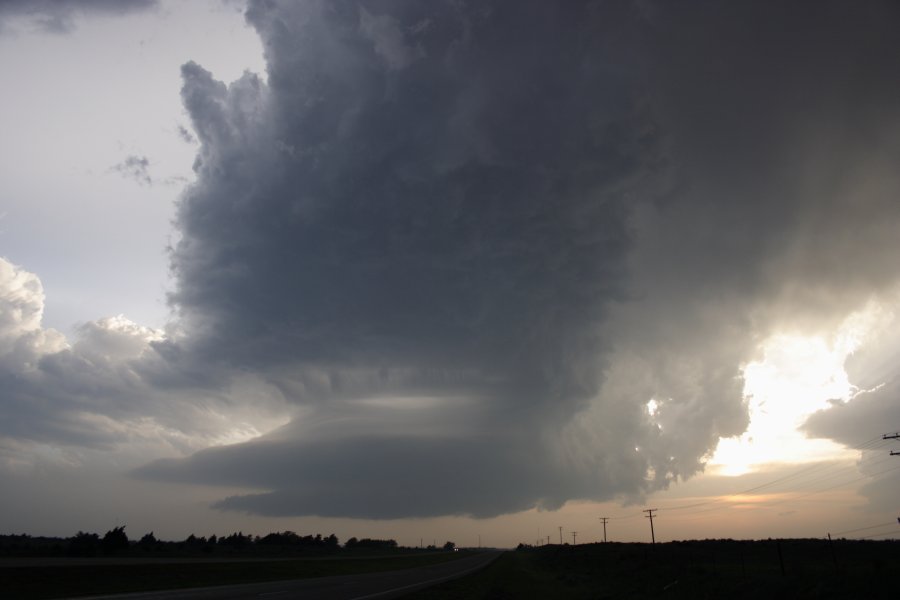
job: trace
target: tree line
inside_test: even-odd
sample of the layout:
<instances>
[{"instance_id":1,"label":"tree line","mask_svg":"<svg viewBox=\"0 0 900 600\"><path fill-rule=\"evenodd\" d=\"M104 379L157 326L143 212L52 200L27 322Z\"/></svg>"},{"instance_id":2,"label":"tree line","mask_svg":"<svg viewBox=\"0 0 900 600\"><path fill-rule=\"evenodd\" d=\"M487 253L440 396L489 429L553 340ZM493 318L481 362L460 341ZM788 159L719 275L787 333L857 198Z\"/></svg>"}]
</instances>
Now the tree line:
<instances>
[{"instance_id":1,"label":"tree line","mask_svg":"<svg viewBox=\"0 0 900 600\"><path fill-rule=\"evenodd\" d=\"M222 536L213 535L206 537L193 534L180 541L166 541L158 539L152 531L137 539L129 539L124 526L115 526L103 535L80 531L73 536L67 538L32 536L26 534L16 535L0 535L0 556L150 556L169 555L182 556L205 555L321 555L360 552L387 552L418 549L400 547L394 539L350 538L342 545L336 535L301 535L292 531L274 532L261 537L237 532ZM452 550L456 547L451 541L444 545L443 550ZM428 546L428 550L435 550L435 546Z\"/></svg>"}]
</instances>

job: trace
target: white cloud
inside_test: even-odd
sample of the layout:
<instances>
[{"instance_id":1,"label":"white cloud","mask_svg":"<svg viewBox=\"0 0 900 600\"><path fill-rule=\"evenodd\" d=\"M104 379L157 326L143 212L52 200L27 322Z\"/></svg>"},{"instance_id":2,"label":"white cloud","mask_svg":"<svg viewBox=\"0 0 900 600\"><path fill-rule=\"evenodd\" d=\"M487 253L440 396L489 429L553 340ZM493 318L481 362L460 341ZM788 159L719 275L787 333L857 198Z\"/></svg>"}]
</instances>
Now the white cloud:
<instances>
[{"instance_id":1,"label":"white cloud","mask_svg":"<svg viewBox=\"0 0 900 600\"><path fill-rule=\"evenodd\" d=\"M251 376L228 377L218 388L198 389L160 386L161 372L172 371L154 347L167 339L165 332L141 326L120 315L81 324L71 342L58 332L40 326L44 297L39 277L0 258L0 380L4 392L0 397L0 432L6 465L29 464L62 456L75 465L79 457L98 449L117 452L125 463L135 464L152 456L176 455L211 445L243 440L274 428L285 422L279 391ZM236 397L254 401L252 408L235 402Z\"/></svg>"},{"instance_id":2,"label":"white cloud","mask_svg":"<svg viewBox=\"0 0 900 600\"><path fill-rule=\"evenodd\" d=\"M44 294L42 285L38 277L14 265L0 256L0 361L4 364L12 365L16 368L29 370L34 368L36 360L46 354L63 350L67 347L64 337L53 329L44 330L40 327L44 306Z\"/></svg>"}]
</instances>

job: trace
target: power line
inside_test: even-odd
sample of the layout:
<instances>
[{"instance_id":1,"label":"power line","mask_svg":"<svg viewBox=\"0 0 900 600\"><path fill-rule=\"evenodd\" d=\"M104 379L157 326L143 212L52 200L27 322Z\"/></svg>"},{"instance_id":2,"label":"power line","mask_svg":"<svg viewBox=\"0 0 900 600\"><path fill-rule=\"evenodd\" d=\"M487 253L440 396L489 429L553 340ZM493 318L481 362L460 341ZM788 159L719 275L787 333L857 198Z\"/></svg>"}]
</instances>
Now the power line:
<instances>
[{"instance_id":1,"label":"power line","mask_svg":"<svg viewBox=\"0 0 900 600\"><path fill-rule=\"evenodd\" d=\"M882 456L881 458L872 460L867 464L862 463L837 467L837 471L821 473L794 486L794 491L803 491L803 487L811 490L807 493L781 500L769 501L767 505L780 503L797 499L823 492L896 470L900 467L880 470L873 473L865 473L861 476L826 487L821 489L818 484L836 477L849 475L854 472L858 473L861 466L869 468L891 460ZM812 473L816 468L835 467L836 465L820 465L809 467L796 472L733 494L729 494L729 497L749 495L760 490L783 482L792 477L803 479L805 475ZM728 508L733 505L726 499L718 498L713 500L672 507L665 507L660 510L682 510L709 505L714 505L710 508L691 511L680 516L700 514Z\"/></svg>"},{"instance_id":2,"label":"power line","mask_svg":"<svg viewBox=\"0 0 900 600\"><path fill-rule=\"evenodd\" d=\"M868 535L859 537L854 539L868 539L885 536L898 535L898 531L893 531L891 532L886 532Z\"/></svg>"},{"instance_id":3,"label":"power line","mask_svg":"<svg viewBox=\"0 0 900 600\"><path fill-rule=\"evenodd\" d=\"M811 474L821 470L837 466L833 463L819 463L802 468L797 471L784 475L775 479L731 494L732 496L745 495L795 479L801 479ZM674 510L684 510L717 503L724 501L719 499L714 499L695 503L662 508L663 511ZM883 438L877 436L857 444L853 444L853 449L861 451L872 449L876 446L882 445ZM839 469L854 469L857 467L844 465ZM828 474L824 478L830 478L833 474Z\"/></svg>"},{"instance_id":4,"label":"power line","mask_svg":"<svg viewBox=\"0 0 900 600\"><path fill-rule=\"evenodd\" d=\"M634 513L629 515L623 516L611 517L610 520L627 520L641 517L644 516L639 513Z\"/></svg>"},{"instance_id":5,"label":"power line","mask_svg":"<svg viewBox=\"0 0 900 600\"><path fill-rule=\"evenodd\" d=\"M871 474L867 474L823 488L815 489L805 493L795 494L788 497L777 500L770 500L765 502L764 505L751 507L746 510L755 510L794 501L821 493L847 486L857 482L890 472L900 470L900 465L892 468L879 471ZM683 517L692 515L696 515L728 509L733 507L733 503L729 503L725 500L710 501L721 503L711 508L683 513L678 516ZM839 473L833 475L845 475L845 473Z\"/></svg>"},{"instance_id":6,"label":"power line","mask_svg":"<svg viewBox=\"0 0 900 600\"><path fill-rule=\"evenodd\" d=\"M842 531L834 532L834 535L838 535L860 531L895 525L892 521L888 523L882 524L863 527L847 530Z\"/></svg>"}]
</instances>

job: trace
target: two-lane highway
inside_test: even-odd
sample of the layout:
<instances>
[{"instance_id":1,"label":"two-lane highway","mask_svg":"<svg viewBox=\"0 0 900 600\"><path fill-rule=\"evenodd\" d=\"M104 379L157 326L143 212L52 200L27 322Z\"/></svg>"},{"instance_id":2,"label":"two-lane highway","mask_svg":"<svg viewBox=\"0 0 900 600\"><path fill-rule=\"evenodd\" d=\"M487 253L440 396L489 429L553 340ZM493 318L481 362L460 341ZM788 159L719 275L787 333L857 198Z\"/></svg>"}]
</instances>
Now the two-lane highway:
<instances>
[{"instance_id":1,"label":"two-lane highway","mask_svg":"<svg viewBox=\"0 0 900 600\"><path fill-rule=\"evenodd\" d=\"M450 561L418 568L383 572L270 582L102 596L97 596L82 600L231 600L244 599L267 600L288 600L299 598L306 600L379 600L398 597L423 588L470 574L488 565L500 555L500 551L489 551Z\"/></svg>"}]
</instances>

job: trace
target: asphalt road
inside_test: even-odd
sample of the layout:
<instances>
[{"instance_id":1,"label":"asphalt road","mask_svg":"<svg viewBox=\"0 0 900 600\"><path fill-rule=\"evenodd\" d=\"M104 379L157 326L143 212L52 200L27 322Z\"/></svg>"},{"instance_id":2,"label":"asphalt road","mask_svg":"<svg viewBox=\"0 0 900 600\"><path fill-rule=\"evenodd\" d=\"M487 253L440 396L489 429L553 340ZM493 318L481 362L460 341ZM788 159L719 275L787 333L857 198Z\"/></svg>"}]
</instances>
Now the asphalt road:
<instances>
[{"instance_id":1,"label":"asphalt road","mask_svg":"<svg viewBox=\"0 0 900 600\"><path fill-rule=\"evenodd\" d=\"M352 575L212 587L99 596L78 600L148 600L153 599L176 600L225 600L244 599L265 600L369 600L395 598L446 581L470 574L486 566L500 555L500 551L490 551L438 564L412 569Z\"/></svg>"}]
</instances>

